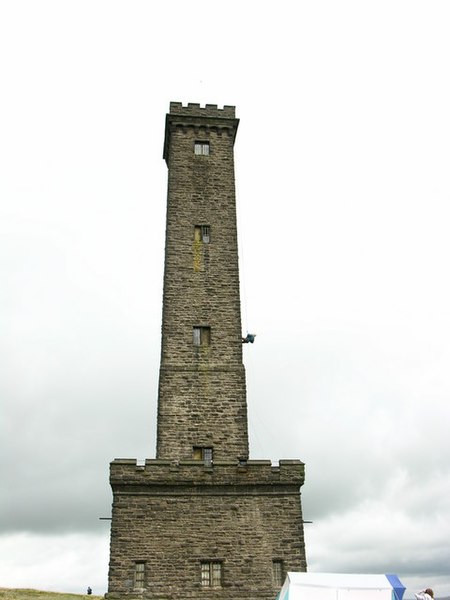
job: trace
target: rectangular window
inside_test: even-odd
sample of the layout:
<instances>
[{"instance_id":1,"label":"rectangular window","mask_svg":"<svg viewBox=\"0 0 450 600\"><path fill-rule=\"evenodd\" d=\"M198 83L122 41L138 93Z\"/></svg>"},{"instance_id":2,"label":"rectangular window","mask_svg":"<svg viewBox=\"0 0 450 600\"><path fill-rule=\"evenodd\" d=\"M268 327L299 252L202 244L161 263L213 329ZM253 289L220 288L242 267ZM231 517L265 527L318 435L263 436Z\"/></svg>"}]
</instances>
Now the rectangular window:
<instances>
[{"instance_id":1,"label":"rectangular window","mask_svg":"<svg viewBox=\"0 0 450 600\"><path fill-rule=\"evenodd\" d=\"M280 588L283 584L284 575L283 562L282 560L273 560L272 565L273 581L275 586Z\"/></svg>"},{"instance_id":2,"label":"rectangular window","mask_svg":"<svg viewBox=\"0 0 450 600\"><path fill-rule=\"evenodd\" d=\"M193 458L196 460L202 460L205 466L212 466L213 452L212 447L193 447Z\"/></svg>"},{"instance_id":3,"label":"rectangular window","mask_svg":"<svg viewBox=\"0 0 450 600\"><path fill-rule=\"evenodd\" d=\"M211 339L211 328L209 327L198 326L193 328L193 344L196 346L209 346Z\"/></svg>"},{"instance_id":4,"label":"rectangular window","mask_svg":"<svg viewBox=\"0 0 450 600\"><path fill-rule=\"evenodd\" d=\"M208 225L199 225L194 227L194 241L198 242L209 243L210 241L210 226Z\"/></svg>"},{"instance_id":5,"label":"rectangular window","mask_svg":"<svg viewBox=\"0 0 450 600\"><path fill-rule=\"evenodd\" d=\"M194 145L194 151L195 155L203 155L205 156L210 154L210 149L209 142L200 141L196 141Z\"/></svg>"},{"instance_id":6,"label":"rectangular window","mask_svg":"<svg viewBox=\"0 0 450 600\"><path fill-rule=\"evenodd\" d=\"M135 563L134 586L135 589L142 589L144 588L145 578L145 563L141 561Z\"/></svg>"},{"instance_id":7,"label":"rectangular window","mask_svg":"<svg viewBox=\"0 0 450 600\"><path fill-rule=\"evenodd\" d=\"M221 587L222 583L222 563L218 561L206 561L201 563L201 585L204 587Z\"/></svg>"},{"instance_id":8,"label":"rectangular window","mask_svg":"<svg viewBox=\"0 0 450 600\"><path fill-rule=\"evenodd\" d=\"M205 243L209 243L210 241L210 228L208 225L205 225L201 226L202 241Z\"/></svg>"}]
</instances>

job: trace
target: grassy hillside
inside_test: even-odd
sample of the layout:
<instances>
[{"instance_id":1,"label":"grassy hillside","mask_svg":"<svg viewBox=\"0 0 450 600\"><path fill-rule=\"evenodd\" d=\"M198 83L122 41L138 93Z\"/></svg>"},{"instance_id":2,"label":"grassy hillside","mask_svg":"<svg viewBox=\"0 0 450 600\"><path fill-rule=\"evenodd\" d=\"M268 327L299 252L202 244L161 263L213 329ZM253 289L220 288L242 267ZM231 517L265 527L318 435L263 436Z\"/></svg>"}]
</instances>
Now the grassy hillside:
<instances>
[{"instance_id":1,"label":"grassy hillside","mask_svg":"<svg viewBox=\"0 0 450 600\"><path fill-rule=\"evenodd\" d=\"M30 589L18 589L0 588L0 600L103 600L103 596L82 594L73 594L67 593L49 592ZM450 596L437 598L434 600L450 600Z\"/></svg>"},{"instance_id":2,"label":"grassy hillside","mask_svg":"<svg viewBox=\"0 0 450 600\"><path fill-rule=\"evenodd\" d=\"M82 599L98 600L103 598L103 596L74 594L41 591L30 589L16 589L0 588L0 600L78 600Z\"/></svg>"}]
</instances>

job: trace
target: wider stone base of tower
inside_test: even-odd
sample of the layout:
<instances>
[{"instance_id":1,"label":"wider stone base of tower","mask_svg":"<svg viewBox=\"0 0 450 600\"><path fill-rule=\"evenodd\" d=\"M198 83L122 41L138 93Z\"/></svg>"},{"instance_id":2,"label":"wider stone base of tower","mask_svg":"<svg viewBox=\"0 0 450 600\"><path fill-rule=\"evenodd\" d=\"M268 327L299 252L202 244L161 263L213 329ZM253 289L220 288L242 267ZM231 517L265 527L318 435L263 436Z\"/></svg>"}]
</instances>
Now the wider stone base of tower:
<instances>
[{"instance_id":1,"label":"wider stone base of tower","mask_svg":"<svg viewBox=\"0 0 450 600\"><path fill-rule=\"evenodd\" d=\"M141 466L134 460L117 459L111 463L110 480L114 496L112 518L108 599L132 598L212 600L274 600L287 571L306 571L303 525L299 490L304 480L304 464L297 460L281 460L279 466L272 466L270 461L249 461L242 463L220 461L208 466L199 461L184 461L177 463L164 460L148 460Z\"/></svg>"}]
</instances>

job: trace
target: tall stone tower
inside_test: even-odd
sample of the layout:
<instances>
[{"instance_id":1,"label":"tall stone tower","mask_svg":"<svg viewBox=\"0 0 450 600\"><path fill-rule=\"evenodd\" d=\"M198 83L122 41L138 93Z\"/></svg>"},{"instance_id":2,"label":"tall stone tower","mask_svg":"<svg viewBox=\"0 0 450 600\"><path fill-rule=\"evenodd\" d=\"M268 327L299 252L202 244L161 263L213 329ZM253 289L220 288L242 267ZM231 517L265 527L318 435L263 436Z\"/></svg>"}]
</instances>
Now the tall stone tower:
<instances>
[{"instance_id":1,"label":"tall stone tower","mask_svg":"<svg viewBox=\"0 0 450 600\"><path fill-rule=\"evenodd\" d=\"M203 108L196 104L171 103L166 120L164 155L168 168L168 188L162 334L156 457L139 464L133 459L115 459L110 466L110 481L113 492L113 501L108 598L140 597L154 599L273 600L288 570L305 571L306 566L301 506L299 490L304 480L304 465L298 460L282 460L274 467L270 461L249 460L245 376L242 353L233 147L238 126L234 107L209 105Z\"/></svg>"}]
</instances>

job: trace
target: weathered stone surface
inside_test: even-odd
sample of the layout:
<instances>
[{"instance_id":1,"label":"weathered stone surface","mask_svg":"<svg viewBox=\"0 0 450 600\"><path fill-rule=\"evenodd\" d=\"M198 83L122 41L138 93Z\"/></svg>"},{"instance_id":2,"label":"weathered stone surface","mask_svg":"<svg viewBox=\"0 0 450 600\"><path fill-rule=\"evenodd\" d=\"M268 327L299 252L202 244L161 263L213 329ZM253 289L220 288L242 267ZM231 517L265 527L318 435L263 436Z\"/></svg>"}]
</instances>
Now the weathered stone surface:
<instances>
[{"instance_id":1,"label":"weathered stone surface","mask_svg":"<svg viewBox=\"0 0 450 600\"><path fill-rule=\"evenodd\" d=\"M164 156L169 168L160 379L159 387L156 459L148 459L143 466L130 459L117 459L111 463L110 480L114 495L111 534L111 550L108 598L141 597L164 600L177 598L230 600L237 599L273 600L280 586L273 576L273 561L281 562L283 572L306 569L302 516L299 490L304 480L304 464L297 460L284 460L276 467L268 461L248 460L248 441L245 372L242 362L242 352L233 146L238 125L234 107L200 106L195 104L172 103L166 121ZM202 563L220 563L220 586L202 585ZM202 448L212 452L212 460L199 460L197 454ZM140 563L144 579L136 583L136 563ZM200 328L202 343L194 343L194 328ZM193 148L196 142L209 146L196 155ZM207 227L207 238L198 237L201 226Z\"/></svg>"}]
</instances>

